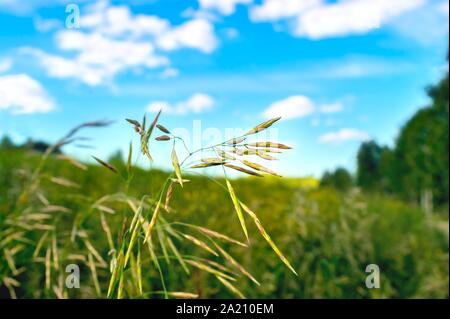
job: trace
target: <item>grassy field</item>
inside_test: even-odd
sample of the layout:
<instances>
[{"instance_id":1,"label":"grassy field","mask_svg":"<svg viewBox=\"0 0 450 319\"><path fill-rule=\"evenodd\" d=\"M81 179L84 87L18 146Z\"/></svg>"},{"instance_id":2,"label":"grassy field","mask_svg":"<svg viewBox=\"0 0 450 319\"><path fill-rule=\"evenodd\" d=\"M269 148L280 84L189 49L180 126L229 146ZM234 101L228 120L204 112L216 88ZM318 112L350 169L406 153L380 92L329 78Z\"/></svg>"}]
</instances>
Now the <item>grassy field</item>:
<instances>
[{"instance_id":1,"label":"grassy field","mask_svg":"<svg viewBox=\"0 0 450 319\"><path fill-rule=\"evenodd\" d=\"M191 175L182 192L180 187L174 189L169 212L161 211L162 224L155 228L154 256L144 253L142 245L132 251L129 266L124 269L122 298L151 298L180 297L175 292L191 293L202 298L232 298L241 296L259 298L448 298L449 272L448 211L427 216L417 208L395 199L360 193L355 189L345 193L318 187L314 179L244 178L232 181L236 194L256 213L267 231L299 275L294 275L280 260L248 217L249 248L220 240L220 246L232 256L236 264L223 256L216 256L183 235L194 236L217 252L213 242L187 223L209 228L245 243L245 238L227 191L223 188L224 180ZM118 245L125 240L124 230L132 223L134 213L129 204L134 201L136 206L145 194L154 198L169 173L134 168L132 184L123 183L121 178L99 165L74 164L65 158L51 156L44 166L36 188L24 198L24 192L42 155L23 150L4 150L0 151L0 273L1 297L8 298L15 295L20 298L106 298L111 277L110 264L117 262ZM367 289L365 268L368 264L378 264L381 270L381 289ZM81 289L68 289L65 285L67 264L77 264L80 268ZM198 263L219 271L223 277L199 268ZM126 171L126 164L114 163L119 171ZM176 258L173 245L182 259ZM254 276L247 277L242 267Z\"/></svg>"}]
</instances>

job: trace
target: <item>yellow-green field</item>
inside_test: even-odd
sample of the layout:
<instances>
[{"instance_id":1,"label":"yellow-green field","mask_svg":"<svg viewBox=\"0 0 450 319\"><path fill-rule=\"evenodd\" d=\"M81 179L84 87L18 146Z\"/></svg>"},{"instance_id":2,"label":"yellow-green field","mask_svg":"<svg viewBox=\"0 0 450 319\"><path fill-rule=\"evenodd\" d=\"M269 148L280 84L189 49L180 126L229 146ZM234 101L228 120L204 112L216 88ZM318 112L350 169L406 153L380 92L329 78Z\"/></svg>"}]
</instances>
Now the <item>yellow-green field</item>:
<instances>
[{"instance_id":1,"label":"yellow-green field","mask_svg":"<svg viewBox=\"0 0 450 319\"><path fill-rule=\"evenodd\" d=\"M216 237L207 236L190 224L208 228L245 243L246 240L223 180L193 175L183 177L191 181L183 187L175 186L170 204L170 213L163 209L152 235L150 250L140 237L131 249L128 264L122 269L121 278L112 289L111 297L136 298L190 297L213 298L232 298L241 296L258 298L448 298L449 278L448 213L426 215L419 209L393 198L361 193L354 189L342 194L333 189L319 188L315 179L245 178L231 181L238 198L255 212L277 246L292 265L298 276L289 270L262 236L249 215L244 215L250 236L247 248ZM133 223L133 206L138 207L144 195L142 217L145 224L151 219L159 189L170 173L133 168L133 180L128 184L101 165L75 165L66 159L51 155L39 175L38 185L31 189L32 177L42 155L23 150L0 150L0 297L39 298L106 298L115 267L120 261L120 247L130 242L127 231ZM366 289L366 267L376 263L381 269L381 289ZM80 289L66 288L66 267L69 263L80 266ZM119 172L126 171L126 164L115 162ZM229 253L225 256L215 244ZM204 244L213 251L205 250ZM251 280L252 275L259 285ZM192 237L201 241L196 243Z\"/></svg>"}]
</instances>

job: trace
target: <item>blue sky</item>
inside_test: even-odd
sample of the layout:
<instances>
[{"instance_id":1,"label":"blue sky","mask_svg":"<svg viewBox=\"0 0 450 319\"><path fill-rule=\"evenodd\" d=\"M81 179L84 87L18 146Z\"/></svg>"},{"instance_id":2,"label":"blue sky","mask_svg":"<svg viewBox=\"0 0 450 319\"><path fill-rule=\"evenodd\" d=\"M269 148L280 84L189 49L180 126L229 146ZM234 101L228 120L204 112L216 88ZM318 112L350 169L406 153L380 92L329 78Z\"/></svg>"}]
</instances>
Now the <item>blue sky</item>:
<instances>
[{"instance_id":1,"label":"blue sky","mask_svg":"<svg viewBox=\"0 0 450 319\"><path fill-rule=\"evenodd\" d=\"M292 144L295 148L270 166L287 175L297 176L312 175L319 176L326 170L341 166L354 169L356 151L361 141L372 138L381 143L392 145L402 124L419 108L428 103L424 88L440 79L448 69L446 58L448 43L448 0L262 0L168 0L136 1L34 1L0 0L0 136L7 134L18 142L31 138L54 141L71 127L81 122L104 118L118 120L111 127L86 133L94 149L67 147L69 153L86 160L92 154L105 158L117 149L126 150L130 141L138 142L124 118L141 118L145 111L151 118L156 110L163 108L162 121L166 127L191 130L201 121L204 137L190 136L193 140L204 145L217 141L205 135L230 129L247 129L271 116L284 116L272 136L283 142ZM79 29L67 22L66 6L69 2L80 7ZM156 145L156 165L165 168L170 149L170 145Z\"/></svg>"}]
</instances>

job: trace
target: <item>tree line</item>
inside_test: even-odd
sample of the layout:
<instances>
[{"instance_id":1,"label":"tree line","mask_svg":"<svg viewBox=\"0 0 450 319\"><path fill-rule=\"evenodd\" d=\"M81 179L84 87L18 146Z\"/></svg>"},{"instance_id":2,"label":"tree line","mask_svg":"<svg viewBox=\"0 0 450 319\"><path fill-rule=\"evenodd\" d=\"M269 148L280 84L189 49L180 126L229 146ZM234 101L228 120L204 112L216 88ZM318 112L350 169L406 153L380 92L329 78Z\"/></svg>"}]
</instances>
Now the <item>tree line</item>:
<instances>
[{"instance_id":1,"label":"tree line","mask_svg":"<svg viewBox=\"0 0 450 319\"><path fill-rule=\"evenodd\" d=\"M356 175L352 176L345 168L339 168L332 172L326 172L321 179L321 185L332 187L344 191L356 185L365 191L392 194L409 201L422 204L428 209L432 209L432 205L448 205L449 194L449 77L448 70L446 75L439 83L428 88L427 92L432 101L429 105L421 109L402 127L393 147L378 144L374 141L363 142L357 153L357 162Z\"/></svg>"}]
</instances>

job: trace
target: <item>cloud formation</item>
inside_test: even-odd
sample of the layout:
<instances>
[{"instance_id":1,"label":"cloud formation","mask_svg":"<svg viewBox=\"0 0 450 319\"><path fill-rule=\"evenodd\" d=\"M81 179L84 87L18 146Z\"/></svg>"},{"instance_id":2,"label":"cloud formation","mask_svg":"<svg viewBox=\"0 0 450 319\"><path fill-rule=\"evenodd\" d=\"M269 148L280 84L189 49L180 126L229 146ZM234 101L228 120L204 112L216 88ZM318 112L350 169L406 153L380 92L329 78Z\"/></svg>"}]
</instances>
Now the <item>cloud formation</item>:
<instances>
[{"instance_id":1,"label":"cloud formation","mask_svg":"<svg viewBox=\"0 0 450 319\"><path fill-rule=\"evenodd\" d=\"M10 111L15 114L21 114L42 113L52 111L54 108L54 102L39 82L25 74L14 75L0 76L0 110L5 109Z\"/></svg>"},{"instance_id":2,"label":"cloud formation","mask_svg":"<svg viewBox=\"0 0 450 319\"><path fill-rule=\"evenodd\" d=\"M344 106L341 102L337 102L316 106L314 102L309 98L305 96L301 95L295 95L279 101L273 103L263 112L263 116L267 118L281 117L285 119L293 119L306 117L318 113L326 113L326 114L343 112Z\"/></svg>"},{"instance_id":3,"label":"cloud formation","mask_svg":"<svg viewBox=\"0 0 450 319\"><path fill-rule=\"evenodd\" d=\"M250 12L250 19L255 22L266 22L287 21L291 28L292 33L296 36L317 39L358 34L364 34L385 25L402 14L411 10L419 8L426 4L428 0L341 0L331 3L325 0L304 0L300 1L284 0L265 0L260 4L256 4L251 7Z\"/></svg>"},{"instance_id":4,"label":"cloud formation","mask_svg":"<svg viewBox=\"0 0 450 319\"><path fill-rule=\"evenodd\" d=\"M280 101L276 102L269 106L269 108L265 110L263 114L267 118L283 117L284 119L288 119L301 118L309 115L315 113L315 107L311 100L305 96L299 95L295 95L297 96L292 96Z\"/></svg>"},{"instance_id":5,"label":"cloud formation","mask_svg":"<svg viewBox=\"0 0 450 319\"><path fill-rule=\"evenodd\" d=\"M174 26L167 20L154 15L133 14L128 6L112 6L108 0L101 0L84 8L79 30L60 30L54 33L54 40L60 52L59 54L51 54L35 48L27 48L21 52L30 54L37 58L40 63L50 76L58 78L75 78L88 85L94 86L103 84L111 80L117 75L126 71L145 68L151 69L169 66L170 61L165 52L188 48L207 53L213 52L218 44L213 25L209 21L202 19L192 19ZM40 25L45 24L45 21L40 21Z\"/></svg>"},{"instance_id":6,"label":"cloud formation","mask_svg":"<svg viewBox=\"0 0 450 319\"><path fill-rule=\"evenodd\" d=\"M172 104L166 101L155 101L149 104L146 111L153 112L157 112L161 110L165 113L175 115L185 115L191 113L197 114L205 112L210 110L214 107L215 103L214 99L210 96L206 94L202 93L196 93L189 97L187 100Z\"/></svg>"},{"instance_id":7,"label":"cloud formation","mask_svg":"<svg viewBox=\"0 0 450 319\"><path fill-rule=\"evenodd\" d=\"M370 135L366 132L359 130L351 128L345 128L335 132L330 132L320 136L318 140L319 142L324 143L337 143L337 144L348 141L365 141L370 139Z\"/></svg>"},{"instance_id":8,"label":"cloud formation","mask_svg":"<svg viewBox=\"0 0 450 319\"><path fill-rule=\"evenodd\" d=\"M7 58L3 58L5 59L0 59L0 73L6 72L10 70L11 69L13 64L11 59Z\"/></svg>"},{"instance_id":9,"label":"cloud formation","mask_svg":"<svg viewBox=\"0 0 450 319\"><path fill-rule=\"evenodd\" d=\"M234 13L236 9L236 6L240 4L249 4L253 2L253 0L199 0L200 8L205 9L211 9L216 10L220 13L224 15L230 15Z\"/></svg>"}]
</instances>

